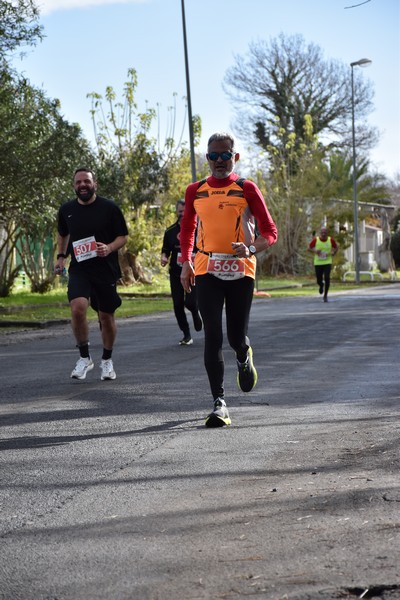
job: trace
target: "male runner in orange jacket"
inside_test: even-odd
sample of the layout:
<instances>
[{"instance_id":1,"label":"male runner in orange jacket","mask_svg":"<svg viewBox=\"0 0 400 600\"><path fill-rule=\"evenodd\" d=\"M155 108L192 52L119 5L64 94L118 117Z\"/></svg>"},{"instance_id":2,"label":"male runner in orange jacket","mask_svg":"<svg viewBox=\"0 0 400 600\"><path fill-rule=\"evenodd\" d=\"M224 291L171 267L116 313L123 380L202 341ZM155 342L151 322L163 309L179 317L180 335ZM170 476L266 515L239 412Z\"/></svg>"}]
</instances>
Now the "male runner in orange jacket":
<instances>
[{"instance_id":1,"label":"male runner in orange jacket","mask_svg":"<svg viewBox=\"0 0 400 600\"><path fill-rule=\"evenodd\" d=\"M181 225L181 247L183 264L181 282L187 292L196 284L198 304L203 321L205 336L204 361L209 380L214 403L213 411L206 418L206 427L220 427L231 423L224 395L224 372L222 314L225 303L228 342L236 354L238 373L237 379L240 390L250 392L257 383L257 373L253 363L252 350L247 333L254 288L256 265L255 254L268 248L277 241L277 228L268 210L261 192L253 182L241 179L234 172L235 164L241 156L236 152L234 139L229 133L215 133L209 138L207 158L212 174L206 180L189 184L185 196L185 210ZM196 243L198 251L193 265L191 255L195 240L196 223L198 228ZM256 220L259 236L255 236Z\"/></svg>"}]
</instances>

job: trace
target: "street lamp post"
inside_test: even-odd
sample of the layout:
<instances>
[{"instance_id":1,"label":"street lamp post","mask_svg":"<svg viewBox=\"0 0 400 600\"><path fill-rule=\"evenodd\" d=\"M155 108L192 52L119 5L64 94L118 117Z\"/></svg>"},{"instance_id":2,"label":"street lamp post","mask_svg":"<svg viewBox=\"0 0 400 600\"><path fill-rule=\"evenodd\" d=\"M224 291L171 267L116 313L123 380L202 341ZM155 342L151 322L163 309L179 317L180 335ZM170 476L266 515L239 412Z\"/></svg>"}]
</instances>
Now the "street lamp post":
<instances>
[{"instance_id":1,"label":"street lamp post","mask_svg":"<svg viewBox=\"0 0 400 600\"><path fill-rule=\"evenodd\" d=\"M359 240L358 217L357 181L356 156L355 125L355 112L354 89L354 74L353 70L355 66L366 66L373 62L369 59L364 58L357 61L350 63L351 69L351 90L352 112L352 160L353 182L353 199L354 221L354 243L355 265L355 280L358 285L360 282L360 263Z\"/></svg>"},{"instance_id":2,"label":"street lamp post","mask_svg":"<svg viewBox=\"0 0 400 600\"><path fill-rule=\"evenodd\" d=\"M191 97L190 88L189 67L188 56L187 43L186 28L185 11L184 0L181 0L182 15L183 33L184 47L185 63L186 81L187 95L188 113L189 135L190 150L191 162L192 182L196 182L196 169L194 148L194 144L193 121L192 116Z\"/></svg>"}]
</instances>

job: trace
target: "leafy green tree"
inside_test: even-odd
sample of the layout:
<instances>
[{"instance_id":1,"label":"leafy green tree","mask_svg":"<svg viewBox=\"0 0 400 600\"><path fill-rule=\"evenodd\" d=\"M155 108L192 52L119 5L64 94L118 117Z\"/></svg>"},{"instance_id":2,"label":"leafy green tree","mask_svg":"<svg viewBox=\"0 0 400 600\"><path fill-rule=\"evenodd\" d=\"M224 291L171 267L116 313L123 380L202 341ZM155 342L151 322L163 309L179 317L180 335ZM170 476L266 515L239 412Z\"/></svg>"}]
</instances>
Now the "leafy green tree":
<instances>
[{"instance_id":1,"label":"leafy green tree","mask_svg":"<svg viewBox=\"0 0 400 600\"><path fill-rule=\"evenodd\" d=\"M327 161L324 164L323 177L324 192L332 198L353 200L353 171L352 158L349 152L336 150L329 152ZM388 187L386 177L378 173L371 174L369 160L365 157L360 157L357 161L357 192L359 201L363 203L383 203L388 196Z\"/></svg>"},{"instance_id":2,"label":"leafy green tree","mask_svg":"<svg viewBox=\"0 0 400 600\"><path fill-rule=\"evenodd\" d=\"M61 117L59 101L47 99L43 91L32 86L27 81L5 67L0 73L0 145L3 156L0 166L0 230L0 296L8 295L21 264L30 280L32 291L43 292L49 288L54 278L52 252L45 251L45 244L53 238L57 211L60 202L70 194L73 169L82 162L86 162L91 155L88 143L84 138L78 125L71 125ZM16 254L19 258L17 266L14 259Z\"/></svg>"},{"instance_id":3,"label":"leafy green tree","mask_svg":"<svg viewBox=\"0 0 400 600\"><path fill-rule=\"evenodd\" d=\"M297 141L294 133L287 134L277 123L273 138L286 140L284 147L282 143L267 146L266 157L267 168L264 174L258 173L257 182L266 195L267 203L278 226L279 235L278 242L271 250L263 266L265 271L272 274L286 273L291 274L306 272L311 264L307 248L313 232L318 230L326 220L331 227L335 224L339 225L340 231L334 233L342 250L352 243L352 228L348 231L343 225L353 222L353 192L352 161L348 154L334 150L330 151L320 145L318 137L314 133L311 115L305 115L302 143ZM368 208L368 204L381 203L386 193L385 181L382 176L369 174L367 160L359 161L357 173L358 196L360 205L360 219ZM291 168L296 163L296 169Z\"/></svg>"},{"instance_id":4,"label":"leafy green tree","mask_svg":"<svg viewBox=\"0 0 400 600\"><path fill-rule=\"evenodd\" d=\"M191 181L189 151L185 144L175 141L176 106L171 106L172 118L168 136L164 141L154 137L152 133L159 117L156 110L147 106L143 112L139 111L136 101L137 75L135 69L129 69L121 100L117 99L114 89L110 86L106 88L104 97L96 92L88 94L92 102L91 112L97 148L98 160L97 171L102 193L115 199L124 211L129 227L129 237L126 252L135 259L139 254L144 266L154 271L159 263L162 237L165 226L173 217L176 199L183 197L186 187ZM195 144L199 141L201 133L201 123L198 116L193 116L193 125L195 136Z\"/></svg>"},{"instance_id":5,"label":"leafy green tree","mask_svg":"<svg viewBox=\"0 0 400 600\"><path fill-rule=\"evenodd\" d=\"M152 130L157 118L156 110L147 106L143 112L139 111L136 101L137 77L135 69L131 68L124 86L122 97L119 101L112 86L107 86L104 97L96 91L88 94L92 102L91 112L98 157L98 171L102 178L102 183L108 195L115 197L124 209L135 211L140 206L147 203L154 204L168 189L170 167L189 153L184 144L175 142L175 131L173 125L167 138L162 141L153 137ZM195 137L197 144L201 133L201 123L196 115L194 119ZM175 116L171 119L175 123Z\"/></svg>"},{"instance_id":6,"label":"leafy green tree","mask_svg":"<svg viewBox=\"0 0 400 600\"><path fill-rule=\"evenodd\" d=\"M346 261L343 252L347 248L354 242L354 208L352 159L348 152L334 150L328 154L326 160L321 164L319 181L320 197L324 200L322 202L317 199L309 224L313 230L318 230L323 222L327 222L331 226L336 223L337 229L334 234L336 240L339 244L340 250L335 260L335 272L339 274ZM375 225L380 226L380 218L376 218L377 206L388 203L388 192L386 178L378 173L371 174L368 159L364 158L357 161L357 180L358 218L360 223L363 219L367 222L373 220L375 215Z\"/></svg>"},{"instance_id":7,"label":"leafy green tree","mask_svg":"<svg viewBox=\"0 0 400 600\"><path fill-rule=\"evenodd\" d=\"M323 156L322 152L318 144L318 137L313 133L312 120L308 115L305 120L305 129L302 143L298 143L295 133L289 134L276 123L274 135L276 139L287 141L266 147L266 156L269 167L264 184L259 174L257 183L265 194L270 211L277 224L279 235L277 244L273 246L262 268L271 274L288 273L292 274L303 272L306 268L307 263L306 254L309 216L313 206L312 199L318 186L318 174ZM291 168L294 161L297 166L295 171Z\"/></svg>"},{"instance_id":8,"label":"leafy green tree","mask_svg":"<svg viewBox=\"0 0 400 600\"><path fill-rule=\"evenodd\" d=\"M122 100L118 102L114 89L110 86L106 87L105 98L94 92L88 94L92 101L91 113L97 147L98 161L98 172L101 177L104 193L116 199L124 210L134 210L144 203L153 203L158 196L167 186L167 172L163 167L162 158L156 148L156 144L149 134L152 123L156 116L155 109L148 108L142 113L138 113L135 98L137 83L137 76L134 69L129 69Z\"/></svg>"},{"instance_id":9,"label":"leafy green tree","mask_svg":"<svg viewBox=\"0 0 400 600\"><path fill-rule=\"evenodd\" d=\"M16 50L18 47L26 45L34 45L43 38L43 27L38 23L39 17L39 11L36 4L33 0L15 0L12 2L9 0L0 0L0 59L3 59L8 55Z\"/></svg>"},{"instance_id":10,"label":"leafy green tree","mask_svg":"<svg viewBox=\"0 0 400 600\"><path fill-rule=\"evenodd\" d=\"M24 46L33 46L43 38L42 26L38 23L39 13L35 0L0 0L0 146L2 158L0 165L0 296L8 295L20 268L24 268L31 283L32 291L46 292L54 277L52 270L52 242L56 212L62 195L69 193L72 169L90 155L88 143L83 137L79 126L70 124L61 117L59 101L48 99L43 91L31 86L29 82L10 67L9 61L17 49Z\"/></svg>"}]
</instances>

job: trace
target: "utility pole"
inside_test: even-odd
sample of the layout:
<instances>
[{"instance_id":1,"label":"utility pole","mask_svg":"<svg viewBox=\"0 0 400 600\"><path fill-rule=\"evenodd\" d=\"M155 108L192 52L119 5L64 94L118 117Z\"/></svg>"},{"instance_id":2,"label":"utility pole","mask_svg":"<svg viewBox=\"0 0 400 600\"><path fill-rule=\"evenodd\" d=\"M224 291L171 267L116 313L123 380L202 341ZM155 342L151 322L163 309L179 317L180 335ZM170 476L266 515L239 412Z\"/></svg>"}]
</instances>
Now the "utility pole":
<instances>
[{"instance_id":1,"label":"utility pole","mask_svg":"<svg viewBox=\"0 0 400 600\"><path fill-rule=\"evenodd\" d=\"M192 182L195 182L197 178L196 175L196 166L194 148L194 144L193 123L191 101L190 84L189 71L188 56L187 43L186 28L185 11L184 0L181 0L182 13L183 33L184 44L185 64L186 79L187 97L188 112L189 132L190 151L191 161Z\"/></svg>"},{"instance_id":2,"label":"utility pole","mask_svg":"<svg viewBox=\"0 0 400 600\"><path fill-rule=\"evenodd\" d=\"M358 209L357 186L357 174L356 151L355 126L355 110L354 87L354 75L353 70L355 66L366 66L373 62L369 59L364 58L354 62L350 63L351 69L351 94L352 116L352 152L353 198L354 224L354 244L355 266L355 280L356 284L360 284L360 252L358 220Z\"/></svg>"}]
</instances>

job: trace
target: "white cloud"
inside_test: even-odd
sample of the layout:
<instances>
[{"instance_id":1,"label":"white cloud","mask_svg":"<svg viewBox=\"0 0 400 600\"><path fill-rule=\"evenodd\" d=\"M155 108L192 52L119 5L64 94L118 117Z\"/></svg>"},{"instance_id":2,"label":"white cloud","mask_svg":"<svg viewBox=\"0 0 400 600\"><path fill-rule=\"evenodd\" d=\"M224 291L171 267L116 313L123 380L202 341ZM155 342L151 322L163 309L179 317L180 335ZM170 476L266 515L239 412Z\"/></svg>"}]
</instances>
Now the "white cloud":
<instances>
[{"instance_id":1,"label":"white cloud","mask_svg":"<svg viewBox=\"0 0 400 600\"><path fill-rule=\"evenodd\" d=\"M48 15L56 11L81 8L104 5L124 4L135 3L144 3L149 0L40 0L37 2L41 15Z\"/></svg>"}]
</instances>

